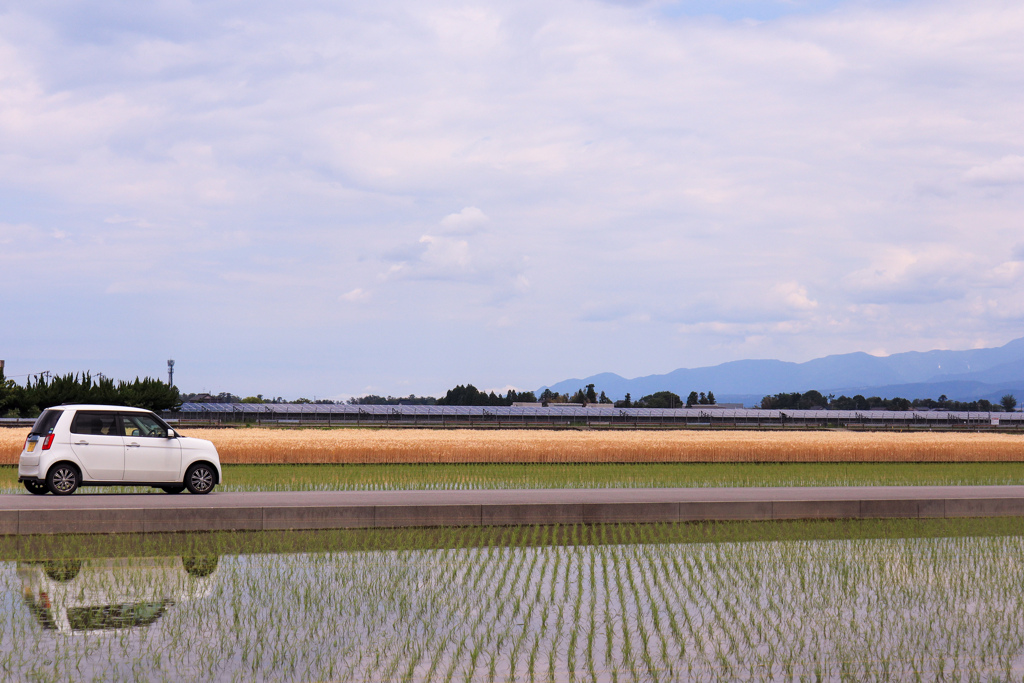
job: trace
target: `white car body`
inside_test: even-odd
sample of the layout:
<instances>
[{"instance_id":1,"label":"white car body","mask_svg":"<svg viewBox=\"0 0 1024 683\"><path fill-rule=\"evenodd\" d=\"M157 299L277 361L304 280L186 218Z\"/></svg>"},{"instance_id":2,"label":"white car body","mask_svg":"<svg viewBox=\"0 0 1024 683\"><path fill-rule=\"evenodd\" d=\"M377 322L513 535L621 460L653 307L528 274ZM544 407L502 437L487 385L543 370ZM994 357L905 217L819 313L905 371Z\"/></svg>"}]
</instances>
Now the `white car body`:
<instances>
[{"instance_id":1,"label":"white car body","mask_svg":"<svg viewBox=\"0 0 1024 683\"><path fill-rule=\"evenodd\" d=\"M206 492L222 480L219 455L214 444L207 440L184 437L152 412L137 408L103 405L65 405L46 409L37 420L20 454L18 477L31 491L33 486L44 487L55 493L70 493L79 485L102 486L153 486L176 492L187 486L186 477L194 466L206 466L214 472L212 484ZM47 476L62 463L73 467L81 476L71 491L56 491Z\"/></svg>"}]
</instances>

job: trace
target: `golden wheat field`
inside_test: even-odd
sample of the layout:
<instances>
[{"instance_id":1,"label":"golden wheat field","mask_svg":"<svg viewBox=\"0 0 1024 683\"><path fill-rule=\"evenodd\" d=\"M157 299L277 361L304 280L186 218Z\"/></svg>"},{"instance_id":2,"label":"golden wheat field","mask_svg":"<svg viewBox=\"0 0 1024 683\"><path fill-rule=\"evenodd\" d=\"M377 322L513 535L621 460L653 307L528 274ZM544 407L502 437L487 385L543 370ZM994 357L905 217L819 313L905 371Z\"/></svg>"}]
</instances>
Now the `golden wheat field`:
<instances>
[{"instance_id":1,"label":"golden wheat field","mask_svg":"<svg viewBox=\"0 0 1024 683\"><path fill-rule=\"evenodd\" d=\"M488 431L466 430L289 430L249 428L245 429L185 429L185 435L213 440L224 463L243 464L358 463L584 463L747 462L973 462L1024 461L1024 435L937 432L921 433L865 432L693 431L551 431L529 430ZM0 429L0 464L16 464L27 431L23 429Z\"/></svg>"}]
</instances>

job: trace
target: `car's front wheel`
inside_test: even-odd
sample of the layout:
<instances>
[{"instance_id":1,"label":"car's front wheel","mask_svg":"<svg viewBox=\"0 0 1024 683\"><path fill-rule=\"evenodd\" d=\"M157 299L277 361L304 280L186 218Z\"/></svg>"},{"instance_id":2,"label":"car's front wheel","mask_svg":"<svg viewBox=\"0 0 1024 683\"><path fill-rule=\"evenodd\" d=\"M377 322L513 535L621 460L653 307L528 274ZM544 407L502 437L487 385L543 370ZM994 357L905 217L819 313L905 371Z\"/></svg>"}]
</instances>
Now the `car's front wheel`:
<instances>
[{"instance_id":1,"label":"car's front wheel","mask_svg":"<svg viewBox=\"0 0 1024 683\"><path fill-rule=\"evenodd\" d=\"M216 479L216 474L211 466L203 463L199 463L191 466L186 473L184 482L187 489L193 494L206 494L213 490Z\"/></svg>"},{"instance_id":2,"label":"car's front wheel","mask_svg":"<svg viewBox=\"0 0 1024 683\"><path fill-rule=\"evenodd\" d=\"M47 493L48 489L46 483L37 481L27 480L23 482L26 489L31 493L35 495L43 495Z\"/></svg>"},{"instance_id":3,"label":"car's front wheel","mask_svg":"<svg viewBox=\"0 0 1024 683\"><path fill-rule=\"evenodd\" d=\"M47 476L47 487L52 494L59 495L70 495L78 488L81 482L81 475L75 466L67 463L61 463L51 468Z\"/></svg>"}]
</instances>

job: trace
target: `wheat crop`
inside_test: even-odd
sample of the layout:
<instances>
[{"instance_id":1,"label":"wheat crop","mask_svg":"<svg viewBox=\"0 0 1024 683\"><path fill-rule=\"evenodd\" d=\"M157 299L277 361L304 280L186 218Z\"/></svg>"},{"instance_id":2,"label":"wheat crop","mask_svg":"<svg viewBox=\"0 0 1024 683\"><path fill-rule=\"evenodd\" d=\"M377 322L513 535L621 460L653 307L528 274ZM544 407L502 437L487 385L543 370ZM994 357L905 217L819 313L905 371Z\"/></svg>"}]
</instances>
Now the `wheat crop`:
<instances>
[{"instance_id":1,"label":"wheat crop","mask_svg":"<svg viewBox=\"0 0 1024 683\"><path fill-rule=\"evenodd\" d=\"M726 462L968 462L1024 461L1024 438L1006 434L803 432L798 433L711 431L614 432L596 431L559 432L531 430L498 431L386 430L304 430L290 431L266 429L195 430L186 433L214 441L224 463L609 463Z\"/></svg>"},{"instance_id":2,"label":"wheat crop","mask_svg":"<svg viewBox=\"0 0 1024 683\"><path fill-rule=\"evenodd\" d=\"M612 431L470 430L409 430L319 429L291 430L249 428L245 429L188 429L185 435L208 439L217 446L222 462L229 464L290 464L311 463L368 464L407 463L573 463L878 462L1024 462L1024 435L982 433L814 432L744 431ZM27 431L0 428L0 464L16 464Z\"/></svg>"}]
</instances>

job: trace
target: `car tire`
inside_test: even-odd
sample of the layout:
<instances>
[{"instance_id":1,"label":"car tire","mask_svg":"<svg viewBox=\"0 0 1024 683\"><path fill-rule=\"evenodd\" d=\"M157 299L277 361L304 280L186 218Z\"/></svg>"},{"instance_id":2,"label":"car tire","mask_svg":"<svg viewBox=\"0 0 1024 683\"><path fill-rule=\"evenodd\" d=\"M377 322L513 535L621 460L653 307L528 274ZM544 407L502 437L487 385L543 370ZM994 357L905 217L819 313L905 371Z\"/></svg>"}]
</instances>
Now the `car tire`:
<instances>
[{"instance_id":1,"label":"car tire","mask_svg":"<svg viewBox=\"0 0 1024 683\"><path fill-rule=\"evenodd\" d=\"M216 479L216 472L211 465L203 463L199 463L192 466L187 470L184 481L185 487L193 494L201 495L210 493L215 485Z\"/></svg>"},{"instance_id":2,"label":"car tire","mask_svg":"<svg viewBox=\"0 0 1024 683\"><path fill-rule=\"evenodd\" d=\"M58 582L65 583L70 581L77 577L81 570L82 564L82 560L68 559L66 560L56 560L46 561L43 563L44 571L47 577Z\"/></svg>"},{"instance_id":3,"label":"car tire","mask_svg":"<svg viewBox=\"0 0 1024 683\"><path fill-rule=\"evenodd\" d=\"M163 491L168 494L179 494L185 490L185 485L178 485L176 486L164 486L158 487Z\"/></svg>"},{"instance_id":4,"label":"car tire","mask_svg":"<svg viewBox=\"0 0 1024 683\"><path fill-rule=\"evenodd\" d=\"M71 495L79 486L81 482L81 474L75 466L69 463L60 463L51 468L47 476L46 482L48 490L55 495Z\"/></svg>"},{"instance_id":5,"label":"car tire","mask_svg":"<svg viewBox=\"0 0 1024 683\"><path fill-rule=\"evenodd\" d=\"M26 489L31 493L35 495L45 495L49 490L45 482L33 481L27 480L23 482Z\"/></svg>"},{"instance_id":6,"label":"car tire","mask_svg":"<svg viewBox=\"0 0 1024 683\"><path fill-rule=\"evenodd\" d=\"M191 576L195 578L201 578L209 576L216 570L219 560L219 556L202 556L200 557L183 557L182 560L185 571Z\"/></svg>"}]
</instances>

